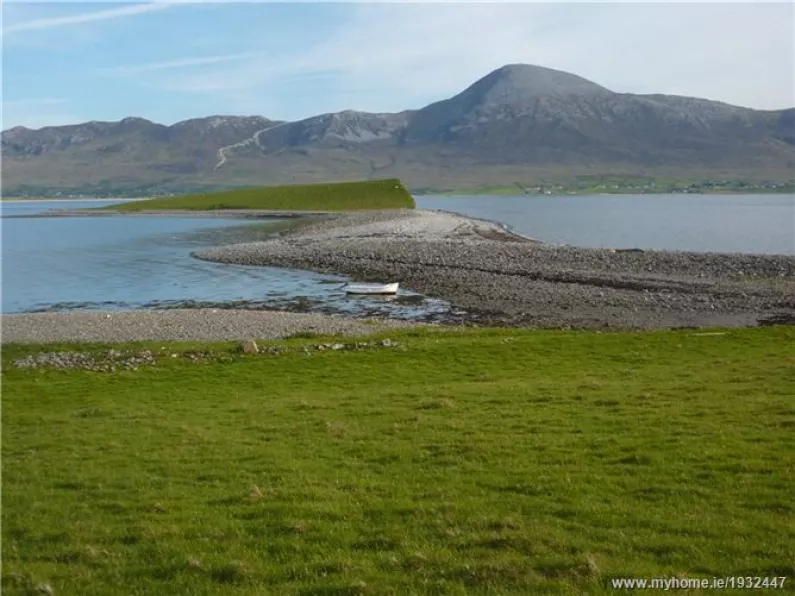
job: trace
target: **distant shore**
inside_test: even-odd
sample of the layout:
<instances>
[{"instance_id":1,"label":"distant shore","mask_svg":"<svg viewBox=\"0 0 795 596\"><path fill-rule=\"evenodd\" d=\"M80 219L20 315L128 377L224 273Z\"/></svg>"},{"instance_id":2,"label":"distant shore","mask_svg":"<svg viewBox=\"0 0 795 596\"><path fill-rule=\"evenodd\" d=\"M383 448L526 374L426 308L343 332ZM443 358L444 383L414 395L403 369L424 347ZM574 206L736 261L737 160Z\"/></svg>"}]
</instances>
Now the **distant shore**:
<instances>
[{"instance_id":1,"label":"distant shore","mask_svg":"<svg viewBox=\"0 0 795 596\"><path fill-rule=\"evenodd\" d=\"M129 211L99 210L91 208L89 209L60 209L30 214L16 214L6 215L2 217L17 218L42 218L65 217L164 217L197 218L255 219L292 218L332 215L339 212L321 211L295 211L273 210L239 209L209 210L151 210Z\"/></svg>"},{"instance_id":2,"label":"distant shore","mask_svg":"<svg viewBox=\"0 0 795 596\"><path fill-rule=\"evenodd\" d=\"M593 189L578 191L561 190L553 192L523 192L516 188L504 187L494 188L458 190L448 190L436 192L420 193L413 193L419 196L469 196L478 195L544 197L599 196L620 196L624 195L653 196L708 195L712 196L761 195L792 195L795 191L791 188L769 189L745 189L735 190L725 189L690 191L644 191L636 189L627 189L597 190Z\"/></svg>"},{"instance_id":3,"label":"distant shore","mask_svg":"<svg viewBox=\"0 0 795 596\"><path fill-rule=\"evenodd\" d=\"M11 203L49 202L122 202L146 200L149 197L125 198L48 198L44 197L40 198L4 198L0 199L0 204Z\"/></svg>"}]
</instances>

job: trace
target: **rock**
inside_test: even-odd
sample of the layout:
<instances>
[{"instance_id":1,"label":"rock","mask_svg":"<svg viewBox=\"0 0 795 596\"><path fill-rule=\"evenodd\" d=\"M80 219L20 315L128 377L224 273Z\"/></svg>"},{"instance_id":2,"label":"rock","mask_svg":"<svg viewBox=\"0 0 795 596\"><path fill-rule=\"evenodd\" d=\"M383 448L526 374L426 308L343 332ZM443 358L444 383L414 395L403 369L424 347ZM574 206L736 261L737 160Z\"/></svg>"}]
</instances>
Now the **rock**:
<instances>
[{"instance_id":1,"label":"rock","mask_svg":"<svg viewBox=\"0 0 795 596\"><path fill-rule=\"evenodd\" d=\"M42 353L29 356L23 359L16 360L14 364L19 368L52 368L64 370L78 368L98 372L115 372L119 366L124 369L135 370L141 365L147 364L151 365L155 363L155 359L151 352L147 350L137 354L118 350L109 350L104 354L93 355L76 352L66 352Z\"/></svg>"},{"instance_id":2,"label":"rock","mask_svg":"<svg viewBox=\"0 0 795 596\"><path fill-rule=\"evenodd\" d=\"M243 342L240 346L240 351L245 354L255 354L259 353L258 346L254 340L250 340Z\"/></svg>"},{"instance_id":3,"label":"rock","mask_svg":"<svg viewBox=\"0 0 795 596\"><path fill-rule=\"evenodd\" d=\"M188 567L195 569L201 569L202 565L201 561L197 558L193 557L189 558L188 557L187 563Z\"/></svg>"},{"instance_id":4,"label":"rock","mask_svg":"<svg viewBox=\"0 0 795 596\"><path fill-rule=\"evenodd\" d=\"M346 347L345 344L337 343L335 343L330 346L330 349L335 350L341 350L345 348Z\"/></svg>"}]
</instances>

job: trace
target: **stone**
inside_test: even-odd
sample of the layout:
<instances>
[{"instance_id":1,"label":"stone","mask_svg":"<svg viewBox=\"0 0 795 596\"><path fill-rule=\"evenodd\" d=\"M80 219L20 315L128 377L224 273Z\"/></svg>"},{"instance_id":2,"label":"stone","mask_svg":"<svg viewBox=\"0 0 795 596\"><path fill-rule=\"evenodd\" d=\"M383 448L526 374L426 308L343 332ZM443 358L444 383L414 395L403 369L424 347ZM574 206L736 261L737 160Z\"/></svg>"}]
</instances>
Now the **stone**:
<instances>
[{"instance_id":1,"label":"stone","mask_svg":"<svg viewBox=\"0 0 795 596\"><path fill-rule=\"evenodd\" d=\"M250 340L243 342L240 346L240 351L245 354L257 354L259 351L258 347L255 341Z\"/></svg>"}]
</instances>

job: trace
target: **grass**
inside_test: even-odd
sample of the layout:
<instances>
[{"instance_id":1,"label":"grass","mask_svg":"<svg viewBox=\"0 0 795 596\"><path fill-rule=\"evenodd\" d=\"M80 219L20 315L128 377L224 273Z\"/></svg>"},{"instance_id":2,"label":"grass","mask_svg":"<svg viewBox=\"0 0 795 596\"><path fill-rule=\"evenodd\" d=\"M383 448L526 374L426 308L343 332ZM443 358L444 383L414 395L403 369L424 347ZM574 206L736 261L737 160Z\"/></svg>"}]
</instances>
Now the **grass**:
<instances>
[{"instance_id":1,"label":"grass","mask_svg":"<svg viewBox=\"0 0 795 596\"><path fill-rule=\"evenodd\" d=\"M725 194L792 193L795 188L795 182L781 182L774 188L768 183L758 183L751 181L736 181L714 182L699 180L641 177L628 177L604 175L592 175L590 176L578 176L572 179L540 180L529 182L493 185L459 190L445 190L435 194L458 195L542 195L548 192L552 195L593 195L616 194L668 194L685 192L703 194Z\"/></svg>"},{"instance_id":2,"label":"grass","mask_svg":"<svg viewBox=\"0 0 795 596\"><path fill-rule=\"evenodd\" d=\"M301 336L282 343L297 348L278 355L239 356L230 344L149 344L160 356L156 367L113 373L15 369L10 361L35 352L59 349L100 350L100 346L5 346L3 356L3 594L27 594L50 587L55 594L608 594L613 577L788 576L795 583L793 508L795 327L773 327L709 333L690 331L620 334L509 330L413 331L390 334L402 347L304 354ZM209 363L194 363L180 354L199 349L215 354Z\"/></svg>"},{"instance_id":3,"label":"grass","mask_svg":"<svg viewBox=\"0 0 795 596\"><path fill-rule=\"evenodd\" d=\"M414 199L398 179L372 181L250 188L211 193L152 199L101 208L119 211L164 210L173 209L196 210L247 209L300 211L340 211L374 209L414 208Z\"/></svg>"}]
</instances>

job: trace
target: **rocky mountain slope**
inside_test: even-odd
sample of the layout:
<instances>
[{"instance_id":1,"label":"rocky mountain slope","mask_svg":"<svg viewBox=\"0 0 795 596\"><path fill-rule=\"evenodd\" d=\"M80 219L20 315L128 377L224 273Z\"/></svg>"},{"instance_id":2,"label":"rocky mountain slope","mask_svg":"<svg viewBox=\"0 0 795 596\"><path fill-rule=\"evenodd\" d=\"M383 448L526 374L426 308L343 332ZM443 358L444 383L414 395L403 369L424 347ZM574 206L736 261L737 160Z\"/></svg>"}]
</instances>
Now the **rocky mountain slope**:
<instances>
[{"instance_id":1,"label":"rocky mountain slope","mask_svg":"<svg viewBox=\"0 0 795 596\"><path fill-rule=\"evenodd\" d=\"M2 132L3 194L67 192L139 192L200 190L244 185L399 177L412 188L458 188L588 174L616 173L673 176L791 180L795 161L795 110L759 111L701 99L661 95L619 94L572 74L531 65L507 65L488 74L454 97L424 107L395 114L378 114L350 111L321 115L295 122L272 121L262 117L213 116L165 126L139 118L31 130L19 127Z\"/></svg>"}]
</instances>

